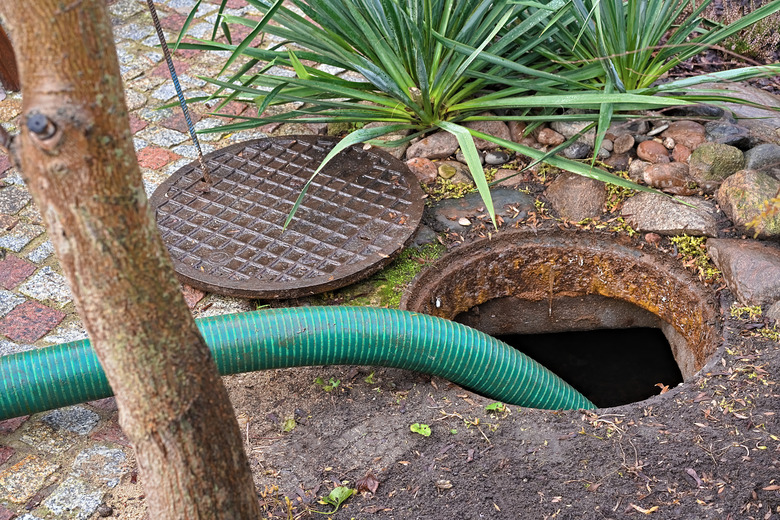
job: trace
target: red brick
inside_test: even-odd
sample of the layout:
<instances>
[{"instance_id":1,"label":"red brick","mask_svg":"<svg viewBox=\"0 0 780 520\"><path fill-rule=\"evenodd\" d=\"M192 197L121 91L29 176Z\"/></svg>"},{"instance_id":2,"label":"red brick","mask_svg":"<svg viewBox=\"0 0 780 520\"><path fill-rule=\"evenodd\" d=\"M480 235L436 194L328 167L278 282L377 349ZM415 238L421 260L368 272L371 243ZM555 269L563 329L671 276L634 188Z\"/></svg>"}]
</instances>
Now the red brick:
<instances>
[{"instance_id":1,"label":"red brick","mask_svg":"<svg viewBox=\"0 0 780 520\"><path fill-rule=\"evenodd\" d=\"M156 76L160 76L166 78L170 78L170 73L169 69L165 60L164 60L154 68L150 73ZM185 74L191 66L190 64L179 60L172 60L176 71L177 75Z\"/></svg>"},{"instance_id":2,"label":"red brick","mask_svg":"<svg viewBox=\"0 0 780 520\"><path fill-rule=\"evenodd\" d=\"M9 157L4 152L0 152L0 174L5 172L11 167L11 163Z\"/></svg>"},{"instance_id":3,"label":"red brick","mask_svg":"<svg viewBox=\"0 0 780 520\"><path fill-rule=\"evenodd\" d=\"M160 23L162 27L171 31L175 32L178 39L178 33L183 26L186 19L186 15L175 13L175 12L167 15L167 16L160 18Z\"/></svg>"},{"instance_id":4,"label":"red brick","mask_svg":"<svg viewBox=\"0 0 780 520\"><path fill-rule=\"evenodd\" d=\"M0 465L1 465L8 461L12 457L15 452L14 448L7 446L0 446Z\"/></svg>"},{"instance_id":5,"label":"red brick","mask_svg":"<svg viewBox=\"0 0 780 520\"><path fill-rule=\"evenodd\" d=\"M182 111L176 108L173 115L160 122L160 125L166 128L176 130L183 133L188 133L188 127ZM201 118L198 114L190 110L190 117L193 124L197 123Z\"/></svg>"},{"instance_id":6,"label":"red brick","mask_svg":"<svg viewBox=\"0 0 780 520\"><path fill-rule=\"evenodd\" d=\"M108 411L116 411L117 409L116 398L112 397L102 399L93 401L89 401L88 404L92 406L101 410Z\"/></svg>"},{"instance_id":7,"label":"red brick","mask_svg":"<svg viewBox=\"0 0 780 520\"><path fill-rule=\"evenodd\" d=\"M235 117L239 115L247 109L247 104L243 103L232 101L217 110L218 115L227 115Z\"/></svg>"},{"instance_id":8,"label":"red brick","mask_svg":"<svg viewBox=\"0 0 780 520\"><path fill-rule=\"evenodd\" d=\"M0 261L0 287L8 290L12 289L32 274L36 269L35 265L29 261L21 259L11 254L7 254L4 260Z\"/></svg>"},{"instance_id":9,"label":"red brick","mask_svg":"<svg viewBox=\"0 0 780 520\"><path fill-rule=\"evenodd\" d=\"M185 300L187 304L190 309L194 308L197 303L205 296L204 292L184 284L182 284L182 292L184 296Z\"/></svg>"},{"instance_id":10,"label":"red brick","mask_svg":"<svg viewBox=\"0 0 780 520\"><path fill-rule=\"evenodd\" d=\"M109 426L105 427L90 435L91 439L99 441L106 441L125 446L130 447L131 443L117 423L111 423Z\"/></svg>"},{"instance_id":11,"label":"red brick","mask_svg":"<svg viewBox=\"0 0 780 520\"><path fill-rule=\"evenodd\" d=\"M148 126L148 122L138 117L134 113L129 116L130 129L132 134L135 134L143 129Z\"/></svg>"},{"instance_id":12,"label":"red brick","mask_svg":"<svg viewBox=\"0 0 780 520\"><path fill-rule=\"evenodd\" d=\"M39 339L49 332L61 322L66 315L62 312L43 305L35 301L28 301L13 309L10 313L0 320L0 333L15 341L25 343L31 343Z\"/></svg>"},{"instance_id":13,"label":"red brick","mask_svg":"<svg viewBox=\"0 0 780 520\"><path fill-rule=\"evenodd\" d=\"M177 49L174 54L179 58L192 58L199 55L203 51L191 49ZM197 43L193 41L185 38L185 41Z\"/></svg>"},{"instance_id":14,"label":"red brick","mask_svg":"<svg viewBox=\"0 0 780 520\"><path fill-rule=\"evenodd\" d=\"M232 9L238 9L246 6L247 4L246 0L228 0L226 6ZM222 0L208 0L209 3L220 5Z\"/></svg>"},{"instance_id":15,"label":"red brick","mask_svg":"<svg viewBox=\"0 0 780 520\"><path fill-rule=\"evenodd\" d=\"M29 416L23 416L5 420L0 422L0 433L5 434L9 434L14 432L25 422L26 422Z\"/></svg>"},{"instance_id":16,"label":"red brick","mask_svg":"<svg viewBox=\"0 0 780 520\"><path fill-rule=\"evenodd\" d=\"M158 169L175 160L181 157L179 155L162 148L153 146L148 146L137 153L138 162L140 166L152 169Z\"/></svg>"},{"instance_id":17,"label":"red brick","mask_svg":"<svg viewBox=\"0 0 780 520\"><path fill-rule=\"evenodd\" d=\"M0 505L0 520L10 520L14 518L16 518L16 514L13 512L9 510L2 505Z\"/></svg>"}]
</instances>

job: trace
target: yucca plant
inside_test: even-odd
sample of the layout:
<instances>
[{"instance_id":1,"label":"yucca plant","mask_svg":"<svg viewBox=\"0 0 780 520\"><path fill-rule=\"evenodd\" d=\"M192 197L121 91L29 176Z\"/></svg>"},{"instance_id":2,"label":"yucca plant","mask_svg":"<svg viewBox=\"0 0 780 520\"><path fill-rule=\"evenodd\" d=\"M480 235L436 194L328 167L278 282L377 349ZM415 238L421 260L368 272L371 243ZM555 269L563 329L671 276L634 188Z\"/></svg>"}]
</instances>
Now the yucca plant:
<instances>
[{"instance_id":1,"label":"yucca plant","mask_svg":"<svg viewBox=\"0 0 780 520\"><path fill-rule=\"evenodd\" d=\"M780 2L772 1L727 26L704 19L702 15L712 0L696 2L690 0L571 0L568 14L557 19L555 30L551 34L558 46L537 49L543 54L569 68L578 69L584 64L601 63L606 79L618 92L638 92L652 87L663 75L682 62L714 46L733 35L780 10ZM776 64L762 68L752 67L728 72L728 78L742 80L761 75L777 75L780 71ZM710 75L707 80L718 79Z\"/></svg>"},{"instance_id":2,"label":"yucca plant","mask_svg":"<svg viewBox=\"0 0 780 520\"><path fill-rule=\"evenodd\" d=\"M217 23L229 26L235 23L253 28L249 36L239 45L206 41L181 47L232 52L222 72L242 54L249 59L229 80L202 78L220 87L215 97L252 103L258 107L258 117L247 117L214 131L235 131L274 122L348 122L355 123L382 122L386 126L357 129L344 138L326 158L325 162L351 144L374 140L384 135L407 132L406 136L387 145L395 145L439 129L455 134L491 218L494 214L488 187L471 133L463 124L476 119L550 119L552 111L567 107L598 109L606 102L632 110L672 105L669 100L642 96L604 94L594 82L602 72L599 63L568 71L540 56L534 49L541 43L550 18L566 5L565 0L554 0L545 6L513 0L291 0L292 7L283 6L281 0L247 0L266 16L259 22L245 17L222 16L223 1ZM483 134L479 136L533 158L593 178L636 189L648 190L608 172ZM283 41L270 49L250 46L263 31ZM269 106L296 102L298 106L282 114L264 115ZM282 65L294 70L294 77L269 74L271 67ZM484 116L484 111L513 108L515 116ZM334 74L334 69L358 72L360 79L351 79ZM569 119L594 119L592 113L565 116ZM542 109L543 115L531 113L530 109Z\"/></svg>"},{"instance_id":3,"label":"yucca plant","mask_svg":"<svg viewBox=\"0 0 780 520\"><path fill-rule=\"evenodd\" d=\"M748 101L726 95L722 91L701 89L692 92L692 87L711 82L738 81L780 74L779 64L729 70L661 83L659 79L677 65L770 15L780 11L780 1L775 0L727 26L714 23L701 16L712 0L703 0L697 8L693 0L570 0L565 8L550 16L552 28L547 33L550 38L537 47L536 51L571 71L598 64L603 71L596 81L607 95L614 92L648 96L663 95L671 102L687 100L702 103L732 102L754 104ZM599 108L598 128L594 148L598 150L616 109L620 108L613 103L605 102Z\"/></svg>"}]
</instances>

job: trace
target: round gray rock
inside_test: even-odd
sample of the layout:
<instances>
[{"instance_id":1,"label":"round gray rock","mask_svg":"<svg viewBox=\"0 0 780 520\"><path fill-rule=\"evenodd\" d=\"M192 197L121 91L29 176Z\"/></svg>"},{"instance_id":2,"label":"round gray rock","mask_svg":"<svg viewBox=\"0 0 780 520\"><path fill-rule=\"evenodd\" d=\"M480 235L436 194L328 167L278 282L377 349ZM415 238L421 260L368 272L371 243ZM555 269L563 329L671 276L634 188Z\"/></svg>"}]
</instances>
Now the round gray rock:
<instances>
[{"instance_id":1,"label":"round gray rock","mask_svg":"<svg viewBox=\"0 0 780 520\"><path fill-rule=\"evenodd\" d=\"M753 234L757 232L759 237L763 238L776 237L780 236L780 214L761 217L765 202L773 198L780 188L780 181L762 172L751 170L742 170L724 180L717 192L716 198L721 208L741 232ZM758 227L748 229L748 223L758 218Z\"/></svg>"},{"instance_id":2,"label":"round gray rock","mask_svg":"<svg viewBox=\"0 0 780 520\"><path fill-rule=\"evenodd\" d=\"M701 145L692 152L688 162L690 175L706 193L713 193L724 179L742 169L745 163L743 152L734 146L712 142L708 142Z\"/></svg>"},{"instance_id":3,"label":"round gray rock","mask_svg":"<svg viewBox=\"0 0 780 520\"><path fill-rule=\"evenodd\" d=\"M565 172L557 177L546 190L545 195L562 218L577 222L587 218L595 217L601 214L603 206L606 201L606 189L604 183L569 172Z\"/></svg>"}]
</instances>

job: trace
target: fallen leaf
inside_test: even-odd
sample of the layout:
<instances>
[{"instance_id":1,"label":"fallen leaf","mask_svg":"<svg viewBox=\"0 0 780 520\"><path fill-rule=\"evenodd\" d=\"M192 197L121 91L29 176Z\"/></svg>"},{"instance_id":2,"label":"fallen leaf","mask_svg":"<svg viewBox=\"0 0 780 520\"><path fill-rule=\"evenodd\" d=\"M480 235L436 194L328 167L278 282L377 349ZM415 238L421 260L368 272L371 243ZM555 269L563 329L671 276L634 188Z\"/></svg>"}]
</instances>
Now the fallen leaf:
<instances>
[{"instance_id":1,"label":"fallen leaf","mask_svg":"<svg viewBox=\"0 0 780 520\"><path fill-rule=\"evenodd\" d=\"M697 473L694 469L690 468L686 468L685 470L687 474L693 478L696 482L698 486L699 487L703 487L703 483L701 479L698 477Z\"/></svg>"},{"instance_id":2,"label":"fallen leaf","mask_svg":"<svg viewBox=\"0 0 780 520\"><path fill-rule=\"evenodd\" d=\"M773 491L780 490L780 485L774 484L763 488L761 489L768 491Z\"/></svg>"},{"instance_id":3,"label":"fallen leaf","mask_svg":"<svg viewBox=\"0 0 780 520\"><path fill-rule=\"evenodd\" d=\"M669 391L669 386L662 383L658 383L653 386L659 387L661 389L660 394L663 394Z\"/></svg>"},{"instance_id":4,"label":"fallen leaf","mask_svg":"<svg viewBox=\"0 0 780 520\"><path fill-rule=\"evenodd\" d=\"M644 514L648 515L658 510L658 506L654 506L648 509L646 509L632 503L630 506L631 507L637 511Z\"/></svg>"},{"instance_id":5,"label":"fallen leaf","mask_svg":"<svg viewBox=\"0 0 780 520\"><path fill-rule=\"evenodd\" d=\"M587 491L592 492L596 492L601 485L603 483L598 482L596 483L591 484L587 487Z\"/></svg>"},{"instance_id":6,"label":"fallen leaf","mask_svg":"<svg viewBox=\"0 0 780 520\"><path fill-rule=\"evenodd\" d=\"M370 470L363 478L357 481L357 489L358 493L368 491L375 495L379 484L379 482Z\"/></svg>"}]
</instances>

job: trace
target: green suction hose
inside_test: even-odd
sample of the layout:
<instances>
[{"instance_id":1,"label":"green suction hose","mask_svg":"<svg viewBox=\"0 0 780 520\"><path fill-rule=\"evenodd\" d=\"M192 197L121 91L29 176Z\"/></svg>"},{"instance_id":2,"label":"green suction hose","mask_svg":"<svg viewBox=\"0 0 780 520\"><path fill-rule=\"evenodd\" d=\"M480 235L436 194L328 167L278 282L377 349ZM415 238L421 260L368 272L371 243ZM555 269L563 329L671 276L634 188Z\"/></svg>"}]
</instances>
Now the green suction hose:
<instances>
[{"instance_id":1,"label":"green suction hose","mask_svg":"<svg viewBox=\"0 0 780 520\"><path fill-rule=\"evenodd\" d=\"M267 310L199 319L198 326L210 349L221 374L225 375L267 369L301 366L354 364L396 367L439 376L493 399L518 406L551 409L596 408L591 402L557 376L525 355L492 337L463 325L439 318L397 310L362 307L303 307ZM0 357L0 420L111 396L112 391L88 339Z\"/></svg>"}]
</instances>

